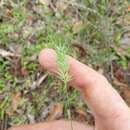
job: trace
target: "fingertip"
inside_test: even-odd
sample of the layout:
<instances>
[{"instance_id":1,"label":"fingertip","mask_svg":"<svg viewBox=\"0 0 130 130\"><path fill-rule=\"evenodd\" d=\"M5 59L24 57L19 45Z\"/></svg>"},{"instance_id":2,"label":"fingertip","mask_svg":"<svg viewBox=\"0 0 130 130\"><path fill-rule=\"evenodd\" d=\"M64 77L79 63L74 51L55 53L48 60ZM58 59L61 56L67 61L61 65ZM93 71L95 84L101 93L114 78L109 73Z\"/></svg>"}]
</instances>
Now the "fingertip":
<instances>
[{"instance_id":1,"label":"fingertip","mask_svg":"<svg viewBox=\"0 0 130 130\"><path fill-rule=\"evenodd\" d=\"M56 54L54 50L52 49L46 48L42 50L39 55L39 62L42 67L49 70L50 71L51 71L55 70L57 65L56 64Z\"/></svg>"},{"instance_id":2,"label":"fingertip","mask_svg":"<svg viewBox=\"0 0 130 130\"><path fill-rule=\"evenodd\" d=\"M39 55L39 63L43 66L47 63L44 61L48 60L48 59L50 56L50 54L51 56L53 52L54 54L54 50L47 48L46 48L42 50Z\"/></svg>"}]
</instances>

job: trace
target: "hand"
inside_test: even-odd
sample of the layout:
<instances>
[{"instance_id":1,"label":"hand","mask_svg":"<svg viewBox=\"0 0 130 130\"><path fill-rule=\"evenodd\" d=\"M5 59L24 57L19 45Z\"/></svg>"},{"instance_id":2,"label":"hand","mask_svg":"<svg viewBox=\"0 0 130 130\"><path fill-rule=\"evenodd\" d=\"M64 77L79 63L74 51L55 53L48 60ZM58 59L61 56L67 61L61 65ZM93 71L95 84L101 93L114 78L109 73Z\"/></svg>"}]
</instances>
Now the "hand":
<instances>
[{"instance_id":1,"label":"hand","mask_svg":"<svg viewBox=\"0 0 130 130\"><path fill-rule=\"evenodd\" d=\"M130 110L126 104L120 96L115 90L109 83L104 76L103 76L97 72L87 66L83 64L71 57L67 56L66 57L66 61L69 65L69 75L70 73L72 79L70 82L71 86L75 88L80 91L83 96L85 101L92 111L95 118L95 127L91 127L75 122L73 122L74 126L73 130L125 130L130 130ZM14 128L10 129L13 130L35 130L33 129L42 130L71 130L70 123L71 122L61 121L56 121L54 122L42 123L31 125L21 126ZM40 53L39 60L40 64L46 69L51 72L55 74L58 72L58 66L56 62L56 54L54 50L50 49L45 49Z\"/></svg>"}]
</instances>

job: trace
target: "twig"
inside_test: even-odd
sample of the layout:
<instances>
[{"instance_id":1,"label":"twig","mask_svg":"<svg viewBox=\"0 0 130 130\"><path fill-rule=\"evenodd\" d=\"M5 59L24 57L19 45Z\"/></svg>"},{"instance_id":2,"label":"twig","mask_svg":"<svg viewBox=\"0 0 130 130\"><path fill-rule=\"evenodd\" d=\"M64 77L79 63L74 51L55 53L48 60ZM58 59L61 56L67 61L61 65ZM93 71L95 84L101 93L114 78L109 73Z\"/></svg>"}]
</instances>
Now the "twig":
<instances>
[{"instance_id":1,"label":"twig","mask_svg":"<svg viewBox=\"0 0 130 130\"><path fill-rule=\"evenodd\" d=\"M0 50L0 56L5 57L20 57L20 55L13 53L12 52L1 49Z\"/></svg>"}]
</instances>

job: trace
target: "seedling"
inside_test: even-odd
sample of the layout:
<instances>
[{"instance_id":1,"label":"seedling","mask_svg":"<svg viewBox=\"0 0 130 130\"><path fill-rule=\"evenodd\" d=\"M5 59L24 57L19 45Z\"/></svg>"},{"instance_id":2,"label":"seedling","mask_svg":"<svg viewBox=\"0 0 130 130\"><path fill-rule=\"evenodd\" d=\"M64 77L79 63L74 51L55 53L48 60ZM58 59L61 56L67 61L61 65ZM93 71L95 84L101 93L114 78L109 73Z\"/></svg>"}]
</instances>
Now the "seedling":
<instances>
[{"instance_id":1,"label":"seedling","mask_svg":"<svg viewBox=\"0 0 130 130\"><path fill-rule=\"evenodd\" d=\"M68 45L70 41L71 40L66 39L68 38L65 39L62 34L56 33L51 32L49 35L49 45L48 43L47 47L51 47L51 48L55 49L57 56L57 63L59 67L58 72L58 78L63 81L63 86L61 86L60 92L64 95L66 96L65 106L65 110L67 113L69 108L70 109L71 103L71 100L69 100L68 86L68 82L71 80L71 76L68 73L69 69L69 65L66 62L66 55L69 51L69 49ZM71 121L72 121L71 118L70 110L69 111L69 112L67 116ZM71 123L71 127L73 130L72 122Z\"/></svg>"}]
</instances>

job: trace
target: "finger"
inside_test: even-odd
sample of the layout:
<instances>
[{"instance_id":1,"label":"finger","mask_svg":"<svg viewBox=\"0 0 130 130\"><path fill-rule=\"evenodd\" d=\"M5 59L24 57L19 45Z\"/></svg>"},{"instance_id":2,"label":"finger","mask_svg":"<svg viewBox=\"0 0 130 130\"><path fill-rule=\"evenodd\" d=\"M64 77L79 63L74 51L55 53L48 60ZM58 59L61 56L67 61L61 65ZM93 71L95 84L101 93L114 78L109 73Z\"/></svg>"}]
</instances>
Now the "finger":
<instances>
[{"instance_id":1,"label":"finger","mask_svg":"<svg viewBox=\"0 0 130 130\"><path fill-rule=\"evenodd\" d=\"M31 125L26 125L15 127L8 130L72 130L73 127L73 130L94 130L94 128L88 125L84 125L84 124L72 121L72 125L71 122L67 121L64 121L60 120L62 121L57 121L44 123L40 123Z\"/></svg>"},{"instance_id":2,"label":"finger","mask_svg":"<svg viewBox=\"0 0 130 130\"><path fill-rule=\"evenodd\" d=\"M86 90L86 84L87 86L94 85L95 85L96 80L97 80L100 78L98 77L103 78L102 76L92 69L82 64L73 58L69 56L66 56L66 61L68 65L69 63L69 72L71 76L71 80L70 83L73 84L74 87L77 87L82 90L85 87ZM58 68L59 68L57 63L56 54L54 50L50 49L45 49L43 50L42 50L39 56L39 61L43 68L47 69L50 72L56 74L58 73ZM83 77L84 77L85 77L84 79ZM83 79L82 81L82 77Z\"/></svg>"},{"instance_id":3,"label":"finger","mask_svg":"<svg viewBox=\"0 0 130 130\"><path fill-rule=\"evenodd\" d=\"M71 75L72 79L70 82L72 83L74 87L78 88L84 96L85 100L91 109L97 119L102 119L110 125L112 123L113 125L113 120L118 119L116 118L120 117L120 120L124 120L124 118L130 119L130 111L128 107L119 95L108 82L105 77L101 75L94 70L83 64L71 57L67 56L66 57L66 61L69 65L69 74ZM56 54L54 50L50 49L46 49L42 50L39 57L39 61L42 66L49 71L52 72L56 73L58 70L58 65L56 61Z\"/></svg>"}]
</instances>

